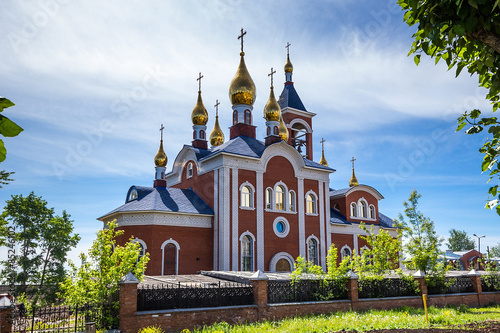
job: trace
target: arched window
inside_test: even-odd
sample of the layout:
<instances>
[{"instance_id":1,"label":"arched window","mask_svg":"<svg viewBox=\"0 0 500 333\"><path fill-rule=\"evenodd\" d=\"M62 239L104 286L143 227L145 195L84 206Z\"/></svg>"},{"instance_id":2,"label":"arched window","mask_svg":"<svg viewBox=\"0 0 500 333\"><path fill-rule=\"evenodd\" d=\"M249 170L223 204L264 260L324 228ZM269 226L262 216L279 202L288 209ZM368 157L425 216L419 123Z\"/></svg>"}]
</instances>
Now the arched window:
<instances>
[{"instance_id":1,"label":"arched window","mask_svg":"<svg viewBox=\"0 0 500 333\"><path fill-rule=\"evenodd\" d=\"M357 215L357 207L356 203L351 203L350 208L350 214L352 217L356 217Z\"/></svg>"},{"instance_id":2,"label":"arched window","mask_svg":"<svg viewBox=\"0 0 500 333\"><path fill-rule=\"evenodd\" d=\"M197 139L196 135L196 131L193 131L193 140L196 140Z\"/></svg>"},{"instance_id":3,"label":"arched window","mask_svg":"<svg viewBox=\"0 0 500 333\"><path fill-rule=\"evenodd\" d=\"M370 219L376 219L375 214L375 209L374 205L370 205L369 208L369 215Z\"/></svg>"},{"instance_id":4,"label":"arched window","mask_svg":"<svg viewBox=\"0 0 500 333\"><path fill-rule=\"evenodd\" d=\"M318 244L317 240L311 237L308 242L307 246L308 252L308 261L313 264L316 265L320 264L319 263L318 256Z\"/></svg>"},{"instance_id":5,"label":"arched window","mask_svg":"<svg viewBox=\"0 0 500 333\"><path fill-rule=\"evenodd\" d=\"M291 190L290 192L289 190L289 210L293 212L297 211L296 210L296 202L295 197L296 199L295 192Z\"/></svg>"},{"instance_id":6,"label":"arched window","mask_svg":"<svg viewBox=\"0 0 500 333\"><path fill-rule=\"evenodd\" d=\"M138 193L136 189L135 188L130 192L129 197L129 201L130 201L134 200L138 198Z\"/></svg>"},{"instance_id":7,"label":"arched window","mask_svg":"<svg viewBox=\"0 0 500 333\"><path fill-rule=\"evenodd\" d=\"M204 140L205 138L205 132L206 131L202 130L200 132L200 139Z\"/></svg>"},{"instance_id":8,"label":"arched window","mask_svg":"<svg viewBox=\"0 0 500 333\"><path fill-rule=\"evenodd\" d=\"M233 113L233 125L236 125L238 122L238 113L236 109Z\"/></svg>"},{"instance_id":9,"label":"arched window","mask_svg":"<svg viewBox=\"0 0 500 333\"><path fill-rule=\"evenodd\" d=\"M274 126L273 133L275 135L279 135L279 130L277 126Z\"/></svg>"},{"instance_id":10,"label":"arched window","mask_svg":"<svg viewBox=\"0 0 500 333\"><path fill-rule=\"evenodd\" d=\"M253 240L251 236L250 235L246 235L242 238L241 243L241 253L242 271L253 271Z\"/></svg>"},{"instance_id":11,"label":"arched window","mask_svg":"<svg viewBox=\"0 0 500 333\"><path fill-rule=\"evenodd\" d=\"M136 238L131 242L135 243L139 243L139 255L137 259L137 263L146 253L146 249L147 249L146 243L142 240L138 238Z\"/></svg>"},{"instance_id":12,"label":"arched window","mask_svg":"<svg viewBox=\"0 0 500 333\"><path fill-rule=\"evenodd\" d=\"M317 213L316 204L316 197L311 193L309 193L306 197L306 213L311 214L315 214Z\"/></svg>"},{"instance_id":13,"label":"arched window","mask_svg":"<svg viewBox=\"0 0 500 333\"><path fill-rule=\"evenodd\" d=\"M275 195L276 201L276 209L279 210L284 210L284 206L285 190L283 187L284 186L278 185L276 189L276 197Z\"/></svg>"},{"instance_id":14,"label":"arched window","mask_svg":"<svg viewBox=\"0 0 500 333\"><path fill-rule=\"evenodd\" d=\"M244 113L245 119L245 124L251 124L251 111L247 109L247 111L246 109Z\"/></svg>"},{"instance_id":15,"label":"arched window","mask_svg":"<svg viewBox=\"0 0 500 333\"><path fill-rule=\"evenodd\" d=\"M333 209L340 212L340 207L339 203L335 203L333 208L335 208Z\"/></svg>"},{"instance_id":16,"label":"arched window","mask_svg":"<svg viewBox=\"0 0 500 333\"><path fill-rule=\"evenodd\" d=\"M253 207L253 194L252 189L248 186L243 186L241 190L241 207Z\"/></svg>"},{"instance_id":17,"label":"arched window","mask_svg":"<svg viewBox=\"0 0 500 333\"><path fill-rule=\"evenodd\" d=\"M192 163L188 163L187 168L187 178L191 178L193 175L193 165Z\"/></svg>"},{"instance_id":18,"label":"arched window","mask_svg":"<svg viewBox=\"0 0 500 333\"><path fill-rule=\"evenodd\" d=\"M267 189L266 190L266 198L265 196L266 204L266 209L272 209L272 190L273 189L269 188Z\"/></svg>"},{"instance_id":19,"label":"arched window","mask_svg":"<svg viewBox=\"0 0 500 333\"><path fill-rule=\"evenodd\" d=\"M269 136L271 133L271 128L269 127L267 127L267 135Z\"/></svg>"},{"instance_id":20,"label":"arched window","mask_svg":"<svg viewBox=\"0 0 500 333\"><path fill-rule=\"evenodd\" d=\"M171 238L164 242L161 246L163 262L162 265L162 275L178 275L178 262L179 252L180 248L178 243Z\"/></svg>"},{"instance_id":21,"label":"arched window","mask_svg":"<svg viewBox=\"0 0 500 333\"><path fill-rule=\"evenodd\" d=\"M367 205L365 201L361 201L360 204L360 216L364 218L368 217L367 216Z\"/></svg>"},{"instance_id":22,"label":"arched window","mask_svg":"<svg viewBox=\"0 0 500 333\"><path fill-rule=\"evenodd\" d=\"M341 259L343 260L345 258L349 258L349 259L351 258L351 254L352 254L351 250L348 246L344 246L342 249L341 254Z\"/></svg>"}]
</instances>

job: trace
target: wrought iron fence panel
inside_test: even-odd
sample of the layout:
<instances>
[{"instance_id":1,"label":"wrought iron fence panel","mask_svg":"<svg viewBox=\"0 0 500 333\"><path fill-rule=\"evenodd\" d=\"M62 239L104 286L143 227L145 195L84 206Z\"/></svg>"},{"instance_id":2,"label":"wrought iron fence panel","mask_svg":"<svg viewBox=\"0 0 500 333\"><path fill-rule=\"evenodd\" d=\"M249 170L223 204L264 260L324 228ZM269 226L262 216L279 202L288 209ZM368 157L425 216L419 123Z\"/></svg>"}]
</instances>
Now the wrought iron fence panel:
<instances>
[{"instance_id":1,"label":"wrought iron fence panel","mask_svg":"<svg viewBox=\"0 0 500 333\"><path fill-rule=\"evenodd\" d=\"M380 298L391 297L414 296L418 295L412 280L405 280L397 278L385 278L383 279L362 279L358 281L358 298Z\"/></svg>"},{"instance_id":2,"label":"wrought iron fence panel","mask_svg":"<svg viewBox=\"0 0 500 333\"><path fill-rule=\"evenodd\" d=\"M500 291L500 275L498 274L489 274L481 276L481 282L482 290L483 292Z\"/></svg>"},{"instance_id":3,"label":"wrought iron fence panel","mask_svg":"<svg viewBox=\"0 0 500 333\"><path fill-rule=\"evenodd\" d=\"M196 285L142 285L138 290L138 296L137 311L161 310L183 308L213 307L243 305L248 305L253 304L253 289L251 285L235 283L222 283L224 284Z\"/></svg>"},{"instance_id":4,"label":"wrought iron fence panel","mask_svg":"<svg viewBox=\"0 0 500 333\"><path fill-rule=\"evenodd\" d=\"M301 302L314 301L321 301L341 299L347 299L347 287L344 280L301 280L293 283L287 280L270 280L268 283L268 304L279 303Z\"/></svg>"},{"instance_id":5,"label":"wrought iron fence panel","mask_svg":"<svg viewBox=\"0 0 500 333\"><path fill-rule=\"evenodd\" d=\"M467 276L459 276L457 277L447 277L443 280L441 279L431 280L427 288L429 294L448 294L463 293L474 292L473 284L471 278Z\"/></svg>"},{"instance_id":6,"label":"wrought iron fence panel","mask_svg":"<svg viewBox=\"0 0 500 333\"><path fill-rule=\"evenodd\" d=\"M64 333L81 332L85 331L85 324L88 322L95 322L97 329L107 329L116 328L118 323L118 308L106 303L107 304L88 304L81 306L52 306L30 309L30 311L22 311L18 308L14 309L11 314L12 328L12 333L23 332L51 332Z\"/></svg>"}]
</instances>

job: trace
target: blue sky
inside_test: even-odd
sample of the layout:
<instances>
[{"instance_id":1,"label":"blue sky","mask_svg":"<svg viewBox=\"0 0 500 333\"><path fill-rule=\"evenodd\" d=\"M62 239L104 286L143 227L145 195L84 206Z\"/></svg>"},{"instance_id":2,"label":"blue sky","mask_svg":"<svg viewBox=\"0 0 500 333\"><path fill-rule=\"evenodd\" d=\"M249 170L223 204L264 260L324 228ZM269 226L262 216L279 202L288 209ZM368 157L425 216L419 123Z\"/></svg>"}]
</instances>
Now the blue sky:
<instances>
[{"instance_id":1,"label":"blue sky","mask_svg":"<svg viewBox=\"0 0 500 333\"><path fill-rule=\"evenodd\" d=\"M418 67L408 55L414 30L403 23L401 9L391 1L354 0L304 1L248 1L236 0L194 1L103 1L45 0L37 2L8 2L0 13L0 22L2 50L0 54L0 93L17 104L4 113L26 129L19 137L5 139L8 156L0 168L15 172L15 181L0 190L0 200L2 204L14 194L28 195L33 190L60 213L65 208L75 221L75 228L83 239L71 258L89 246L101 224L95 219L122 204L130 185L152 185L154 170L153 158L158 148L160 123L165 125L165 149L169 159L168 170L183 144L190 144L192 137L190 114L196 102L198 73L203 72L203 98L210 115L209 129L213 128L215 99L220 100L220 124L228 138L231 109L227 90L239 62L239 43L236 38L242 26L247 32L245 39L246 64L256 84L257 94L254 112L258 138L264 138L264 120L259 117L268 98L270 66L278 70L274 83L279 88L284 81L285 43L291 42L290 55L294 68L295 86L307 109L317 114L314 120L315 160L319 160L321 149L319 142L324 136L327 161L337 170L330 178L333 189L347 187L351 171L349 159L356 156L356 176L360 182L377 188L385 198L380 203L381 212L392 217L403 211L402 203L414 188L422 194L420 210L434 221L439 234L445 236L451 228L487 236L481 243L483 250L500 242L499 216L483 208L487 199L488 177L480 172L481 156L477 151L486 137L455 133L456 118L466 110L478 107L488 110L484 90L477 89L477 78L465 75L457 78L442 65L425 58Z\"/></svg>"}]
</instances>

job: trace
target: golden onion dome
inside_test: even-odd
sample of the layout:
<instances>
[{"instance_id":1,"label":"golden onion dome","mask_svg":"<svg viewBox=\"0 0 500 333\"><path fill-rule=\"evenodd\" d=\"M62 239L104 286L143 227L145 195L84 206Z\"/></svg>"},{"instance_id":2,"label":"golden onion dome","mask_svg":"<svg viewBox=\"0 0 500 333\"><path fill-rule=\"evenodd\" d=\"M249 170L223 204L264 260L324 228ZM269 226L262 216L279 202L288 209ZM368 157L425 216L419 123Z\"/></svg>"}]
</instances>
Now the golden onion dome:
<instances>
[{"instance_id":1,"label":"golden onion dome","mask_svg":"<svg viewBox=\"0 0 500 333\"><path fill-rule=\"evenodd\" d=\"M292 73L293 71L293 66L291 62L288 53L287 55L287 61L284 67L285 74L286 73Z\"/></svg>"},{"instance_id":2,"label":"golden onion dome","mask_svg":"<svg viewBox=\"0 0 500 333\"><path fill-rule=\"evenodd\" d=\"M352 170L352 174L351 178L349 182L349 186L351 187L359 185L359 183L355 175L354 168Z\"/></svg>"},{"instance_id":3,"label":"golden onion dome","mask_svg":"<svg viewBox=\"0 0 500 333\"><path fill-rule=\"evenodd\" d=\"M244 52L240 52L240 63L236 73L234 77L231 82L229 90L229 95L232 105L240 104L253 105L255 101L256 95L256 90L255 85L246 67L244 60Z\"/></svg>"},{"instance_id":4,"label":"golden onion dome","mask_svg":"<svg viewBox=\"0 0 500 333\"><path fill-rule=\"evenodd\" d=\"M216 116L214 127L210 135L210 142L211 146L219 146L223 144L224 142L224 135L219 125L218 116Z\"/></svg>"},{"instance_id":5,"label":"golden onion dome","mask_svg":"<svg viewBox=\"0 0 500 333\"><path fill-rule=\"evenodd\" d=\"M198 91L198 95L197 102L191 114L193 125L201 125L205 126L208 121L208 113L204 106L201 95L201 91Z\"/></svg>"},{"instance_id":6,"label":"golden onion dome","mask_svg":"<svg viewBox=\"0 0 500 333\"><path fill-rule=\"evenodd\" d=\"M279 123L280 121L279 128L279 135L282 140L287 141L288 139L288 130L285 124L281 115L280 113Z\"/></svg>"},{"instance_id":7,"label":"golden onion dome","mask_svg":"<svg viewBox=\"0 0 500 333\"><path fill-rule=\"evenodd\" d=\"M268 100L264 108L264 118L268 121L280 121L281 111L280 107L277 102L274 93L273 87L271 86L269 99Z\"/></svg>"},{"instance_id":8,"label":"golden onion dome","mask_svg":"<svg viewBox=\"0 0 500 333\"><path fill-rule=\"evenodd\" d=\"M166 153L164 152L163 145L163 140L160 141L160 146L156 155L155 154L154 162L156 167L165 167L168 161Z\"/></svg>"},{"instance_id":9,"label":"golden onion dome","mask_svg":"<svg viewBox=\"0 0 500 333\"><path fill-rule=\"evenodd\" d=\"M322 166L328 167L328 163L326 159L324 154L324 150L322 150L322 156L319 162L319 164L324 165Z\"/></svg>"}]
</instances>

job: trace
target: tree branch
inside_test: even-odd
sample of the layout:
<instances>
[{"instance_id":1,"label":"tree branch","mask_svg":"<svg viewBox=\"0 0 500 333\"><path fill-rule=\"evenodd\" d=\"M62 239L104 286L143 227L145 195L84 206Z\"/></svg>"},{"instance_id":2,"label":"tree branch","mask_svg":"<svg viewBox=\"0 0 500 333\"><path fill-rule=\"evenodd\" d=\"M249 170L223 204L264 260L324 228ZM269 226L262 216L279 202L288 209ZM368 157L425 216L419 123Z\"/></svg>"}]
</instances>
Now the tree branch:
<instances>
[{"instance_id":1,"label":"tree branch","mask_svg":"<svg viewBox=\"0 0 500 333\"><path fill-rule=\"evenodd\" d=\"M493 49L496 53L500 54L500 37L496 34L483 28L480 28L480 29L474 32L470 32L465 35L468 37L477 40L483 43Z\"/></svg>"}]
</instances>

